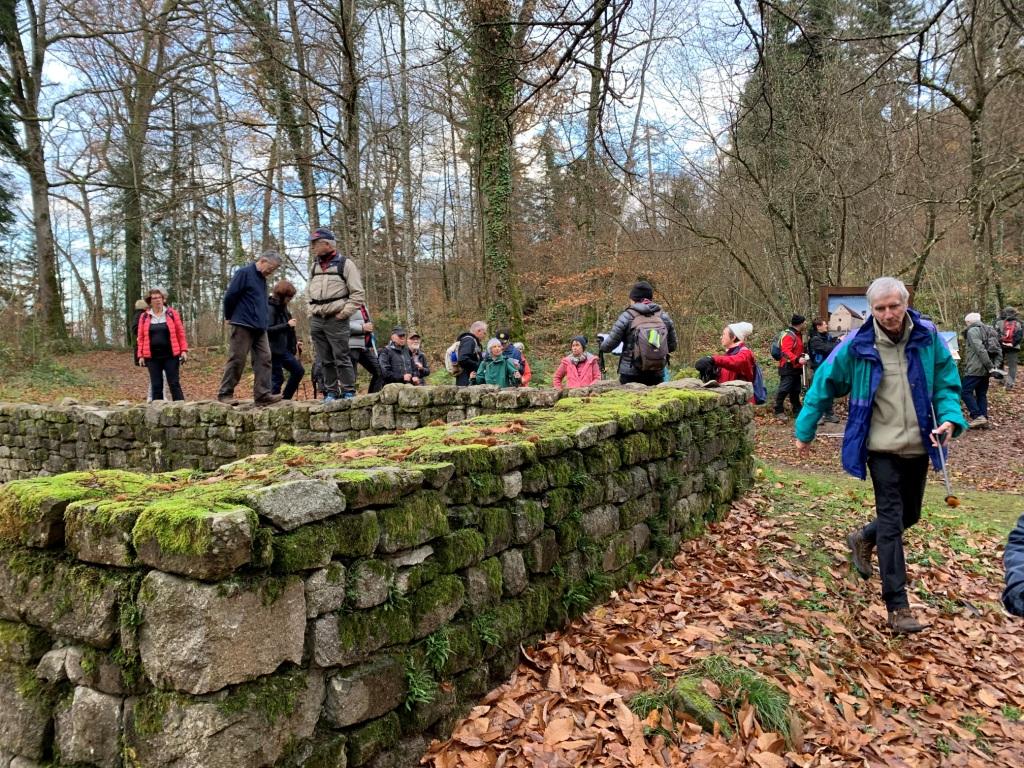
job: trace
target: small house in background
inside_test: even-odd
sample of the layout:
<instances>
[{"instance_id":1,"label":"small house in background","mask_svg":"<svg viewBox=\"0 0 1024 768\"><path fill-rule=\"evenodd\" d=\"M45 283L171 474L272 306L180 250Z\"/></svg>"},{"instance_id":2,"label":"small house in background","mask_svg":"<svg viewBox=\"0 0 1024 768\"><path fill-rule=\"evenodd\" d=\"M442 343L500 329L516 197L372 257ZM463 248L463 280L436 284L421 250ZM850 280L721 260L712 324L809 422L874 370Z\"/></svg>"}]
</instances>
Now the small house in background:
<instances>
[{"instance_id":1,"label":"small house in background","mask_svg":"<svg viewBox=\"0 0 1024 768\"><path fill-rule=\"evenodd\" d=\"M864 324L865 320L864 315L841 302L830 314L828 323L830 331L836 333L845 333L858 328Z\"/></svg>"}]
</instances>

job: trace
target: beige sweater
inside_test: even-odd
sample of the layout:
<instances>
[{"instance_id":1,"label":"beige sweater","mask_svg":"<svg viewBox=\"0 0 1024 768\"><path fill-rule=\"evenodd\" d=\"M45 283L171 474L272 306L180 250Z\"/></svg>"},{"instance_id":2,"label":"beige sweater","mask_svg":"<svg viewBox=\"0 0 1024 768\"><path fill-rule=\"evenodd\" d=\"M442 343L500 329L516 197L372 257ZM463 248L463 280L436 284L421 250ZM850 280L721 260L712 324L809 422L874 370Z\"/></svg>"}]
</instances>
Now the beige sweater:
<instances>
[{"instance_id":1,"label":"beige sweater","mask_svg":"<svg viewBox=\"0 0 1024 768\"><path fill-rule=\"evenodd\" d=\"M876 341L875 346L881 358L883 369L882 378L874 398L868 441L868 450L908 456L924 455L926 451L921 439L918 419L913 403L907 368L906 345L914 325L907 314L903 332L898 342L894 343L874 319Z\"/></svg>"}]
</instances>

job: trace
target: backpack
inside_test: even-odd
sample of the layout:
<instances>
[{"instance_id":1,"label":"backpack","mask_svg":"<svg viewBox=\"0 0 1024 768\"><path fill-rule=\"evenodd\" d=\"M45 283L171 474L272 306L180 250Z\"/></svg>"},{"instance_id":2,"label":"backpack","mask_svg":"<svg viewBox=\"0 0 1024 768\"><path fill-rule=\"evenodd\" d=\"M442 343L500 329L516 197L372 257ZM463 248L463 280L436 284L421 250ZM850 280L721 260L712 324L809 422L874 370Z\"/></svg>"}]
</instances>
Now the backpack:
<instances>
[{"instance_id":1,"label":"backpack","mask_svg":"<svg viewBox=\"0 0 1024 768\"><path fill-rule=\"evenodd\" d=\"M667 364L668 356L668 329L665 321L660 314L646 315L636 312L630 324L630 329L633 338L632 353L633 360L637 369L644 372L663 371Z\"/></svg>"},{"instance_id":2,"label":"backpack","mask_svg":"<svg viewBox=\"0 0 1024 768\"><path fill-rule=\"evenodd\" d=\"M770 354L773 359L780 362L783 358L782 347L782 341L785 336L793 332L787 328L779 334L770 346Z\"/></svg>"},{"instance_id":3,"label":"backpack","mask_svg":"<svg viewBox=\"0 0 1024 768\"><path fill-rule=\"evenodd\" d=\"M994 360L998 359L1002 357L1002 348L999 334L994 327L985 324L981 325L983 346L990 357Z\"/></svg>"},{"instance_id":4,"label":"backpack","mask_svg":"<svg viewBox=\"0 0 1024 768\"><path fill-rule=\"evenodd\" d=\"M461 372L461 367L458 362L458 352L460 344L460 340L458 339L446 349L444 356L444 362L445 370L450 374L457 377Z\"/></svg>"},{"instance_id":5,"label":"backpack","mask_svg":"<svg viewBox=\"0 0 1024 768\"><path fill-rule=\"evenodd\" d=\"M764 382L763 373L759 364L755 360L754 368L753 393L755 404L762 405L767 402L768 393Z\"/></svg>"},{"instance_id":6,"label":"backpack","mask_svg":"<svg viewBox=\"0 0 1024 768\"><path fill-rule=\"evenodd\" d=\"M1005 319L1003 322L1003 332L1000 338L1000 343L1002 347L1011 348L1015 348L1019 347L1024 339L1024 327L1018 319Z\"/></svg>"}]
</instances>

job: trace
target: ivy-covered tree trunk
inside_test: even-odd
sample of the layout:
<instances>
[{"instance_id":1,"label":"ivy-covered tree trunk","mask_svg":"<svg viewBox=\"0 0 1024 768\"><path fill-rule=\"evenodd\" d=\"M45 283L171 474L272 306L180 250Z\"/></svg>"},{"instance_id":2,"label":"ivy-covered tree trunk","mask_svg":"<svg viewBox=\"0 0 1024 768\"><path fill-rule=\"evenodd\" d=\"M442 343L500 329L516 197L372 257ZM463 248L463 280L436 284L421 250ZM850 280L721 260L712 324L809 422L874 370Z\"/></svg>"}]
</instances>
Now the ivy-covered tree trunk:
<instances>
[{"instance_id":1,"label":"ivy-covered tree trunk","mask_svg":"<svg viewBox=\"0 0 1024 768\"><path fill-rule=\"evenodd\" d=\"M472 86L474 94L473 132L477 181L481 206L485 292L488 302L488 320L491 325L510 328L514 337L523 338L522 297L515 270L512 243L512 186L514 154L513 137L510 122L515 100L516 62L513 39L512 6L508 0L467 0L467 9L471 27Z\"/></svg>"}]
</instances>

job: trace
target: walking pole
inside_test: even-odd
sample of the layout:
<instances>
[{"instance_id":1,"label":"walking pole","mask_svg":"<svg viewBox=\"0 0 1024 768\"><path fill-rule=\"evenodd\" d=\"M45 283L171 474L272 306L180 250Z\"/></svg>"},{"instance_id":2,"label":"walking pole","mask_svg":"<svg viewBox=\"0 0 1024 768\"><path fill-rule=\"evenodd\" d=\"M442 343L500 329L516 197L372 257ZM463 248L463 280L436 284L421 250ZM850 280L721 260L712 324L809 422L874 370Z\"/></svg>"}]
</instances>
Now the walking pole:
<instances>
[{"instance_id":1,"label":"walking pole","mask_svg":"<svg viewBox=\"0 0 1024 768\"><path fill-rule=\"evenodd\" d=\"M946 492L945 503L950 507L955 508L960 506L960 501L953 491L948 472L945 455L941 441L939 441L938 451L940 460L940 465ZM934 428L938 428L937 418L933 403L931 403L931 411Z\"/></svg>"}]
</instances>

